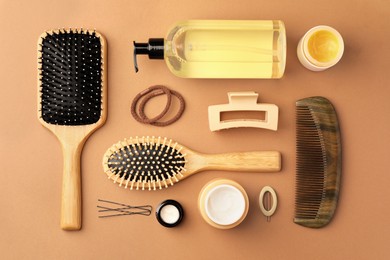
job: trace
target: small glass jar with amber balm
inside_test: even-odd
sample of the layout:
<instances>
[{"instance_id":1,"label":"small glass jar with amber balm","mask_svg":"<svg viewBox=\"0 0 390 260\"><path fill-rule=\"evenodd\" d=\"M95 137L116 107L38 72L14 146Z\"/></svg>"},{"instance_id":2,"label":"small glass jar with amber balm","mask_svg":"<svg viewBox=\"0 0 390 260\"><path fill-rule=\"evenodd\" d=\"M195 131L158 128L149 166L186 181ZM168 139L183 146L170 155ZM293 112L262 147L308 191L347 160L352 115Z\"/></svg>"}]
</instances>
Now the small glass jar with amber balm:
<instances>
[{"instance_id":1,"label":"small glass jar with amber balm","mask_svg":"<svg viewBox=\"0 0 390 260\"><path fill-rule=\"evenodd\" d=\"M333 28L328 26L321 25L312 28L303 36L299 42L297 49L297 54L299 59L303 66L310 70L315 71L322 71L331 67L337 64L341 58L344 52L344 42L342 37L338 31Z\"/></svg>"}]
</instances>

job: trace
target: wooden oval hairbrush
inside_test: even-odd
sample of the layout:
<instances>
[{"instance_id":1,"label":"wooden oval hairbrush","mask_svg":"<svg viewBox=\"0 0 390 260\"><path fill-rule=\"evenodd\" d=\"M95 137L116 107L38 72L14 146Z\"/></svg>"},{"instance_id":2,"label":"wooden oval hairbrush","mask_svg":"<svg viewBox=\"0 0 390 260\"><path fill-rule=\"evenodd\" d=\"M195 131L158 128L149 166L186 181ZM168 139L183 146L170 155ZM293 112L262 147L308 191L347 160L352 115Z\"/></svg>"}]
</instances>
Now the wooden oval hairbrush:
<instances>
[{"instance_id":1,"label":"wooden oval hairbrush","mask_svg":"<svg viewBox=\"0 0 390 260\"><path fill-rule=\"evenodd\" d=\"M61 226L63 230L79 230L81 226L81 191L80 158L83 145L92 132L103 124L106 118L106 69L105 65L106 47L104 37L95 31L79 29L64 29L44 32L38 40L38 117L41 124L50 130L58 139L62 146L64 162L62 185Z\"/></svg>"},{"instance_id":2,"label":"wooden oval hairbrush","mask_svg":"<svg viewBox=\"0 0 390 260\"><path fill-rule=\"evenodd\" d=\"M118 182L120 186L127 188L139 190L153 190L165 188L200 171L209 170L244 171L255 172L276 172L281 170L281 156L279 152L275 151L264 151L220 154L202 154L194 151L171 140L166 138L144 137L140 138L136 137L134 138L126 139L115 144L107 150L103 157L103 165L104 171L114 183Z\"/></svg>"}]
</instances>

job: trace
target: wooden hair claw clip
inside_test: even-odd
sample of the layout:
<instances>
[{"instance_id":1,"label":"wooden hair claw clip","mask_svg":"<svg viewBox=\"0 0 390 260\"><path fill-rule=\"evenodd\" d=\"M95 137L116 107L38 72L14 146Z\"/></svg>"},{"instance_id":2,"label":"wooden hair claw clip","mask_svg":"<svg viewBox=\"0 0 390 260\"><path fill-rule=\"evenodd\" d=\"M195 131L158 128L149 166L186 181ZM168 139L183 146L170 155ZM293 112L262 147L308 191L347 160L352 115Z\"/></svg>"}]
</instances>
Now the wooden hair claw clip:
<instances>
[{"instance_id":1,"label":"wooden hair claw clip","mask_svg":"<svg viewBox=\"0 0 390 260\"><path fill-rule=\"evenodd\" d=\"M247 127L262 128L276 131L278 124L278 107L273 104L269 104L257 103L258 93L251 91L245 92L228 92L229 104L213 105L208 107L209 125L211 131L215 131L223 129L242 127ZM243 111L241 112L251 111L264 112L264 119L239 119L221 120L221 114L227 112L232 112L235 111Z\"/></svg>"}]
</instances>

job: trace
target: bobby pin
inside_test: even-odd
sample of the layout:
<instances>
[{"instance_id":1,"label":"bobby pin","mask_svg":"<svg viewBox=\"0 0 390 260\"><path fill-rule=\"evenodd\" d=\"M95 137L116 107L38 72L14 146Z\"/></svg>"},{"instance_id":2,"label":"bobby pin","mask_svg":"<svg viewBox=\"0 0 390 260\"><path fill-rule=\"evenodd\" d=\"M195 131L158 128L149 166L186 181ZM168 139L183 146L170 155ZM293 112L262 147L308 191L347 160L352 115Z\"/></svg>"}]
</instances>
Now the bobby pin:
<instances>
[{"instance_id":1,"label":"bobby pin","mask_svg":"<svg viewBox=\"0 0 390 260\"><path fill-rule=\"evenodd\" d=\"M99 218L113 217L115 216L136 215L141 215L148 216L151 214L152 210L152 206L148 205L136 206L132 206L125 204L110 201L106 200L98 199L99 202L109 203L115 205L120 206L122 207L116 207L112 208L107 206L102 206L98 205L97 208L99 208L98 212L102 213L102 212L106 213L107 212L115 212L114 214L100 215Z\"/></svg>"}]
</instances>

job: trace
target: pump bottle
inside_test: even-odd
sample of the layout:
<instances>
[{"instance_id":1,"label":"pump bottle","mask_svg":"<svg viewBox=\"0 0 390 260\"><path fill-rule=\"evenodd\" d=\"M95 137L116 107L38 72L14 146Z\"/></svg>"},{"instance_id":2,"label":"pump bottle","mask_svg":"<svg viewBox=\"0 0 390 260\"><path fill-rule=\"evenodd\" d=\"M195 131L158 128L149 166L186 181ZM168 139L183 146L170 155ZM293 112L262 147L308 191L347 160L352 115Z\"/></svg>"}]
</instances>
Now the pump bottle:
<instances>
[{"instance_id":1,"label":"pump bottle","mask_svg":"<svg viewBox=\"0 0 390 260\"><path fill-rule=\"evenodd\" d=\"M164 59L169 69L174 75L185 78L282 78L285 69L286 59L286 36L284 23L279 20L191 20L177 23L169 32L166 38L150 38L147 44L134 42L134 66L138 72L137 55L148 55L149 59Z\"/></svg>"}]
</instances>

